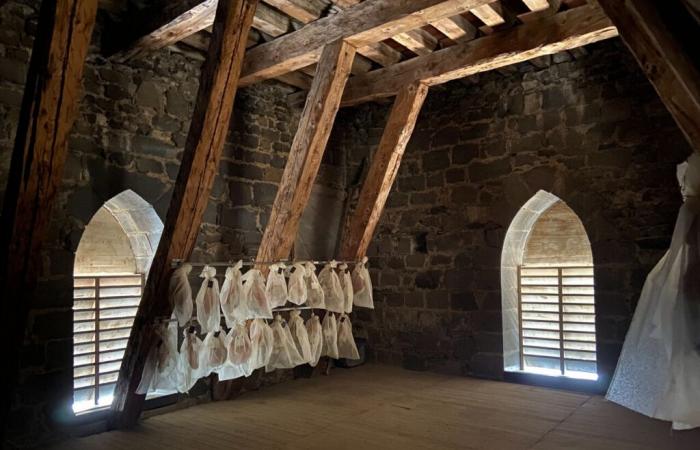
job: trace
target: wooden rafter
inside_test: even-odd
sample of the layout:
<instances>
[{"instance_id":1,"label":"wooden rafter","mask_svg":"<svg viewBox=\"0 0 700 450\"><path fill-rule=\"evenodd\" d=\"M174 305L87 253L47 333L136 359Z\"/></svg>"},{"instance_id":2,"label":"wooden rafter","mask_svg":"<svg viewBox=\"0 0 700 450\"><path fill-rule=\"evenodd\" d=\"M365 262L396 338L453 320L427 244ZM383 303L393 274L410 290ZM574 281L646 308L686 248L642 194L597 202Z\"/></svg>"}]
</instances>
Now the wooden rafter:
<instances>
[{"instance_id":1,"label":"wooden rafter","mask_svg":"<svg viewBox=\"0 0 700 450\"><path fill-rule=\"evenodd\" d=\"M427 85L415 83L402 88L396 97L381 139L377 149L373 155L371 164L363 184L357 206L353 211L348 222L348 227L342 238L340 249L340 259L359 260L365 255L385 205L389 193L397 175L403 153L412 133L422 105L428 90Z\"/></svg>"},{"instance_id":2,"label":"wooden rafter","mask_svg":"<svg viewBox=\"0 0 700 450\"><path fill-rule=\"evenodd\" d=\"M637 60L641 67L695 151L700 151L700 64L696 58L689 55L680 36L685 36L689 39L698 38L698 25L688 16L686 11L675 9L683 7L679 5L661 3L649 0L596 0L619 30L623 40ZM696 45L696 42L685 42L686 45ZM683 19L693 22L685 23Z\"/></svg>"},{"instance_id":3,"label":"wooden rafter","mask_svg":"<svg viewBox=\"0 0 700 450\"><path fill-rule=\"evenodd\" d=\"M79 106L83 69L97 13L97 0L55 0L42 2L17 129L0 224L0 284L2 291L2 315L4 322L2 334L4 367L3 376L2 411L0 415L0 442L7 421L7 415L12 401L20 354L40 260L40 252L50 224L52 206L62 179L64 165L68 150L66 143Z\"/></svg>"},{"instance_id":4,"label":"wooden rafter","mask_svg":"<svg viewBox=\"0 0 700 450\"><path fill-rule=\"evenodd\" d=\"M304 24L307 24L319 18L322 12L320 8L313 8L311 3L307 0L270 0L266 2L279 9L293 18ZM397 62L401 59L401 54L396 50L383 43L376 43L357 49L357 54L362 55L373 61L383 66L388 66Z\"/></svg>"},{"instance_id":5,"label":"wooden rafter","mask_svg":"<svg viewBox=\"0 0 700 450\"><path fill-rule=\"evenodd\" d=\"M157 340L153 323L157 317L169 317L172 311L167 294L172 259L187 259L194 248L211 189L218 170L218 164L229 128L247 37L255 12L257 0L231 0L219 3L208 55L200 75L200 86L179 172L164 226L162 237L155 255L126 349L115 391L112 407L113 417L112 425L118 427L133 426L136 422L142 409L144 396L135 394L148 353Z\"/></svg>"},{"instance_id":6,"label":"wooden rafter","mask_svg":"<svg viewBox=\"0 0 700 450\"><path fill-rule=\"evenodd\" d=\"M414 58L392 66L355 77L348 82L343 99L343 106L395 95L401 87L418 81L431 85L439 84L455 79L525 61L533 58L566 50L617 36L617 30L600 8L593 6L582 6L555 15L537 22L529 23L471 41L440 50L425 56Z\"/></svg>"},{"instance_id":7,"label":"wooden rafter","mask_svg":"<svg viewBox=\"0 0 700 450\"><path fill-rule=\"evenodd\" d=\"M426 25L434 21L457 15L486 3L488 0L375 0L361 3L339 13L315 21L297 31L251 49L246 58L241 79L244 86L313 64L318 60L322 49L327 42L342 39L357 48L376 43L388 38Z\"/></svg>"},{"instance_id":8,"label":"wooden rafter","mask_svg":"<svg viewBox=\"0 0 700 450\"><path fill-rule=\"evenodd\" d=\"M258 260L265 261L285 259L289 256L298 228L301 216L308 200L318 171L340 102L355 52L354 47L341 39L325 46L318 64L318 68L301 117L297 133L294 138L278 190L257 256Z\"/></svg>"}]
</instances>

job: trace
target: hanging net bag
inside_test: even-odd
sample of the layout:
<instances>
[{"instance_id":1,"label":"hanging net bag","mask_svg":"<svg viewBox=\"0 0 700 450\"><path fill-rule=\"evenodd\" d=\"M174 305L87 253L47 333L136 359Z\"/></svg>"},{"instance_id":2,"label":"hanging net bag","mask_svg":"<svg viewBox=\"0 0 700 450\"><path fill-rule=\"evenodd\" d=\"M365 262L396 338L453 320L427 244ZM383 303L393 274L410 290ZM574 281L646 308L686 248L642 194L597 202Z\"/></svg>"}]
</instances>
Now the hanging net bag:
<instances>
[{"instance_id":1,"label":"hanging net bag","mask_svg":"<svg viewBox=\"0 0 700 450\"><path fill-rule=\"evenodd\" d=\"M266 372L270 372L276 369L286 369L295 367L301 361L301 357L297 351L286 322L278 313L271 327L273 332L273 347L271 356L266 368Z\"/></svg>"},{"instance_id":2,"label":"hanging net bag","mask_svg":"<svg viewBox=\"0 0 700 450\"><path fill-rule=\"evenodd\" d=\"M224 340L224 336L220 331L208 333L203 342L203 357L200 362L204 370L202 371L201 376L206 376L213 372L217 372L225 363L227 358L227 351Z\"/></svg>"},{"instance_id":3,"label":"hanging net bag","mask_svg":"<svg viewBox=\"0 0 700 450\"><path fill-rule=\"evenodd\" d=\"M319 318L316 314L312 313L312 316L307 321L305 326L307 331L312 358L308 361L312 368L316 366L322 355L323 345L323 335L322 326Z\"/></svg>"},{"instance_id":4,"label":"hanging net bag","mask_svg":"<svg viewBox=\"0 0 700 450\"><path fill-rule=\"evenodd\" d=\"M350 319L346 314L342 314L339 319L338 324L338 353L340 358L355 360L360 359L360 356L356 346L352 331L352 325Z\"/></svg>"},{"instance_id":5,"label":"hanging net bag","mask_svg":"<svg viewBox=\"0 0 700 450\"><path fill-rule=\"evenodd\" d=\"M289 329L296 348L301 358L300 364L304 364L310 362L313 356L311 350L308 333L305 326L304 321L299 310L293 310L290 312Z\"/></svg>"},{"instance_id":6,"label":"hanging net bag","mask_svg":"<svg viewBox=\"0 0 700 450\"><path fill-rule=\"evenodd\" d=\"M322 355L335 359L339 359L338 348L338 336L337 323L335 317L331 312L327 312L322 323L323 339L323 346Z\"/></svg>"},{"instance_id":7,"label":"hanging net bag","mask_svg":"<svg viewBox=\"0 0 700 450\"><path fill-rule=\"evenodd\" d=\"M242 276L241 280L243 284L243 298L240 317L237 313L235 316L241 320L253 319L257 318L272 319L272 313L267 299L265 283L262 273L257 269L251 269Z\"/></svg>"},{"instance_id":8,"label":"hanging net bag","mask_svg":"<svg viewBox=\"0 0 700 450\"><path fill-rule=\"evenodd\" d=\"M191 264L183 264L173 271L169 283L169 298L176 318L180 327L184 327L192 317L193 307L192 292L188 277L192 269Z\"/></svg>"},{"instance_id":9,"label":"hanging net bag","mask_svg":"<svg viewBox=\"0 0 700 450\"><path fill-rule=\"evenodd\" d=\"M180 364L179 362L181 377L180 379L181 383L177 391L185 393L189 391L200 377L201 370L200 365L200 355L202 347L202 342L197 336L193 326L183 330L184 339L180 347Z\"/></svg>"},{"instance_id":10,"label":"hanging net bag","mask_svg":"<svg viewBox=\"0 0 700 450\"><path fill-rule=\"evenodd\" d=\"M288 288L288 299L292 304L301 305L307 302L306 271L306 266L302 263L295 263L289 270L290 274Z\"/></svg>"},{"instance_id":11,"label":"hanging net bag","mask_svg":"<svg viewBox=\"0 0 700 450\"><path fill-rule=\"evenodd\" d=\"M338 276L335 270L337 266L337 262L331 261L320 271L318 279L324 292L325 308L326 310L343 314L345 306L345 302L344 293Z\"/></svg>"},{"instance_id":12,"label":"hanging net bag","mask_svg":"<svg viewBox=\"0 0 700 450\"><path fill-rule=\"evenodd\" d=\"M319 309L326 309L325 300L325 294L315 272L315 265L311 262L307 262L303 264L306 268L305 279L307 291L307 306Z\"/></svg>"},{"instance_id":13,"label":"hanging net bag","mask_svg":"<svg viewBox=\"0 0 700 450\"><path fill-rule=\"evenodd\" d=\"M352 281L350 271L347 264L343 263L339 267L340 274L339 275L340 284L344 295L344 305L343 312L348 313L352 312L353 300L354 295Z\"/></svg>"},{"instance_id":14,"label":"hanging net bag","mask_svg":"<svg viewBox=\"0 0 700 450\"><path fill-rule=\"evenodd\" d=\"M355 306L374 309L373 299L372 284L369 272L366 266L368 258L364 257L361 262L357 263L352 273L352 281L354 293L353 302Z\"/></svg>"},{"instance_id":15,"label":"hanging net bag","mask_svg":"<svg viewBox=\"0 0 700 450\"><path fill-rule=\"evenodd\" d=\"M220 330L220 297L218 281L215 277L216 273L216 269L210 266L205 266L199 276L204 279L196 298L197 317L202 333L208 333Z\"/></svg>"},{"instance_id":16,"label":"hanging net bag","mask_svg":"<svg viewBox=\"0 0 700 450\"><path fill-rule=\"evenodd\" d=\"M245 323L239 323L230 330L228 337L228 360L234 365L241 365L246 363L252 355L253 348Z\"/></svg>"},{"instance_id":17,"label":"hanging net bag","mask_svg":"<svg viewBox=\"0 0 700 450\"><path fill-rule=\"evenodd\" d=\"M240 312L241 308L243 285L241 280L242 276L241 272L242 262L239 260L234 266L227 268L225 275L225 279L221 289L220 301L221 309L224 315L227 327L232 328L238 320L245 320L242 318L237 318L235 313Z\"/></svg>"},{"instance_id":18,"label":"hanging net bag","mask_svg":"<svg viewBox=\"0 0 700 450\"><path fill-rule=\"evenodd\" d=\"M284 274L285 265L282 263L275 263L270 266L266 286L266 294L270 307L273 308L284 306L287 300L288 294L287 286Z\"/></svg>"},{"instance_id":19,"label":"hanging net bag","mask_svg":"<svg viewBox=\"0 0 700 450\"><path fill-rule=\"evenodd\" d=\"M251 321L249 333L252 347L251 355L245 366L246 376L250 375L256 369L261 368L267 365L271 356L273 348L273 333L271 328L262 318Z\"/></svg>"}]
</instances>

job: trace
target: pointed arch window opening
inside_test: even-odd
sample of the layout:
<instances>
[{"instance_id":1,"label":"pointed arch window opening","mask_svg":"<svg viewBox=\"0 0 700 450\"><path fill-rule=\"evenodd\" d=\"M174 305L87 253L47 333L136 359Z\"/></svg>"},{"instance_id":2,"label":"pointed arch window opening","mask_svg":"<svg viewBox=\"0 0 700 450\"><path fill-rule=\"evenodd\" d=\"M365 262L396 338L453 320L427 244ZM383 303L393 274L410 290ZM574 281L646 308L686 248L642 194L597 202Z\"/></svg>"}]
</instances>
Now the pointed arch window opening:
<instances>
[{"instance_id":1,"label":"pointed arch window opening","mask_svg":"<svg viewBox=\"0 0 700 450\"><path fill-rule=\"evenodd\" d=\"M524 205L513 220L506 235L502 257L501 272L504 342L504 371L519 372L593 380L598 378L597 372L593 260L589 242L581 221L568 206L554 195L541 191Z\"/></svg>"},{"instance_id":2,"label":"pointed arch window opening","mask_svg":"<svg viewBox=\"0 0 700 450\"><path fill-rule=\"evenodd\" d=\"M109 200L96 212L86 227L75 255L73 301L73 412L83 413L110 407L113 393L133 322L141 297L150 265L162 233L163 224L152 206L132 191L126 190ZM157 392L155 396L169 394Z\"/></svg>"}]
</instances>

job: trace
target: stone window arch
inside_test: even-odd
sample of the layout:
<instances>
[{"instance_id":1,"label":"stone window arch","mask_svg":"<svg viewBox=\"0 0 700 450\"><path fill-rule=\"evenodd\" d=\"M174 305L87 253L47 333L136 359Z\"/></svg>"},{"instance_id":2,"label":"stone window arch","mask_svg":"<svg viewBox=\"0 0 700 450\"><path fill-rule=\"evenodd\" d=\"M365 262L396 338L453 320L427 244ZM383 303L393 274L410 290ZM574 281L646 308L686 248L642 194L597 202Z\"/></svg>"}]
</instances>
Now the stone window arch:
<instances>
[{"instance_id":1,"label":"stone window arch","mask_svg":"<svg viewBox=\"0 0 700 450\"><path fill-rule=\"evenodd\" d=\"M559 198L545 191L538 191L516 214L506 234L501 259L501 275L504 370L512 372L520 371L580 378L597 379L593 262L591 246L583 224L574 211Z\"/></svg>"},{"instance_id":2,"label":"stone window arch","mask_svg":"<svg viewBox=\"0 0 700 450\"><path fill-rule=\"evenodd\" d=\"M162 222L152 206L132 190L126 190L105 202L93 216L85 228L75 254L74 275L74 394L73 409L77 412L110 406L116 380L137 307L140 301L144 283L163 230Z\"/></svg>"}]
</instances>

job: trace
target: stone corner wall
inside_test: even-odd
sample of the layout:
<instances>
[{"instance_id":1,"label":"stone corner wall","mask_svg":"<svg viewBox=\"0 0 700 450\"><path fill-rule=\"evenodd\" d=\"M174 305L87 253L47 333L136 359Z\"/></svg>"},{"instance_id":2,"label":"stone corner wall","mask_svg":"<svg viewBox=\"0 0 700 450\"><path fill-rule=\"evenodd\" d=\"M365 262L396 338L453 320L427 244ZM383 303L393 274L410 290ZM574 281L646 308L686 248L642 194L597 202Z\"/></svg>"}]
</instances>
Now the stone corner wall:
<instances>
[{"instance_id":1,"label":"stone corner wall","mask_svg":"<svg viewBox=\"0 0 700 450\"><path fill-rule=\"evenodd\" d=\"M354 324L359 334L366 334L373 359L415 368L453 371L494 378L502 378L503 356L500 278L502 248L505 234L516 212L539 190L549 191L567 203L581 219L592 245L595 273L599 372L604 380L612 373L645 276L667 248L680 201L674 167L691 152L680 131L619 39L588 46L575 60L569 53L554 55L542 70L529 63L430 89L369 252L375 291L376 311L357 313ZM360 174L383 126L386 107L364 106L344 112L347 122L361 124L346 129L340 141L350 155L357 155L348 165L348 180L362 181Z\"/></svg>"}]
</instances>

